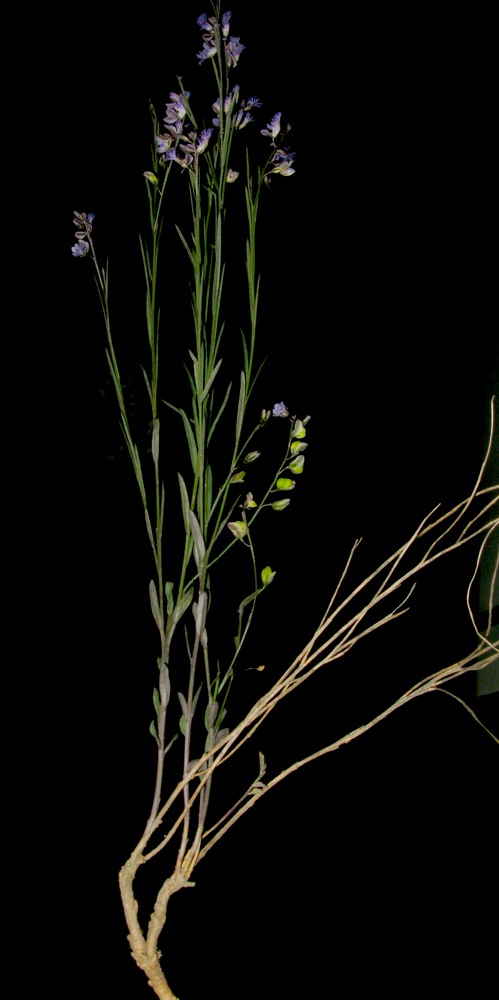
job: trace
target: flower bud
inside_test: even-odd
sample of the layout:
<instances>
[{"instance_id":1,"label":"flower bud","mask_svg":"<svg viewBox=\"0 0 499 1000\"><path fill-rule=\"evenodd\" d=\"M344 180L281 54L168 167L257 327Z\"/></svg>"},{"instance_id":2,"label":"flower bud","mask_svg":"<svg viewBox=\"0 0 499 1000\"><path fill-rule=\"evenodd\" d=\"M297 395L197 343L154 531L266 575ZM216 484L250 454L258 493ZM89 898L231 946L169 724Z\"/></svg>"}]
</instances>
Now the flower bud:
<instances>
[{"instance_id":1,"label":"flower bud","mask_svg":"<svg viewBox=\"0 0 499 1000\"><path fill-rule=\"evenodd\" d=\"M281 499L271 504L272 509L278 511L285 509L291 502L289 498L285 499Z\"/></svg>"},{"instance_id":2,"label":"flower bud","mask_svg":"<svg viewBox=\"0 0 499 1000\"><path fill-rule=\"evenodd\" d=\"M244 480L246 473L245 471L240 471L233 474L230 479L230 484L240 483Z\"/></svg>"},{"instance_id":3,"label":"flower bud","mask_svg":"<svg viewBox=\"0 0 499 1000\"><path fill-rule=\"evenodd\" d=\"M144 171L143 175L149 182L153 184L157 184L158 183L158 179L156 175L152 172L150 171Z\"/></svg>"},{"instance_id":4,"label":"flower bud","mask_svg":"<svg viewBox=\"0 0 499 1000\"><path fill-rule=\"evenodd\" d=\"M259 458L261 453L258 451L253 451L251 452L250 452L244 457L243 462L244 464L248 464L255 461L255 460Z\"/></svg>"},{"instance_id":5,"label":"flower bud","mask_svg":"<svg viewBox=\"0 0 499 1000\"><path fill-rule=\"evenodd\" d=\"M255 508L257 505L253 498L253 494L251 493L247 493L246 498L243 504L241 505L244 509Z\"/></svg>"},{"instance_id":6,"label":"flower bud","mask_svg":"<svg viewBox=\"0 0 499 1000\"><path fill-rule=\"evenodd\" d=\"M290 451L293 456L297 455L302 452L308 447L307 443L300 441L293 441L290 446Z\"/></svg>"},{"instance_id":7,"label":"flower bud","mask_svg":"<svg viewBox=\"0 0 499 1000\"><path fill-rule=\"evenodd\" d=\"M237 521L233 522L228 522L227 526L237 539L242 539L246 535L247 531L247 526L246 522L242 521Z\"/></svg>"},{"instance_id":8,"label":"flower bud","mask_svg":"<svg viewBox=\"0 0 499 1000\"><path fill-rule=\"evenodd\" d=\"M276 574L276 571L272 571L270 566L266 566L261 572L261 577L262 583L264 587L268 586L273 580Z\"/></svg>"},{"instance_id":9,"label":"flower bud","mask_svg":"<svg viewBox=\"0 0 499 1000\"><path fill-rule=\"evenodd\" d=\"M262 410L260 420L260 424L261 426L265 424L269 419L271 414L271 410Z\"/></svg>"},{"instance_id":10,"label":"flower bud","mask_svg":"<svg viewBox=\"0 0 499 1000\"><path fill-rule=\"evenodd\" d=\"M295 482L288 478L279 478L276 483L276 490L292 490L295 486Z\"/></svg>"},{"instance_id":11,"label":"flower bud","mask_svg":"<svg viewBox=\"0 0 499 1000\"><path fill-rule=\"evenodd\" d=\"M305 460L303 455L298 455L298 457L294 459L290 464L289 462L288 468L295 474L300 474L303 472L304 462Z\"/></svg>"},{"instance_id":12,"label":"flower bud","mask_svg":"<svg viewBox=\"0 0 499 1000\"><path fill-rule=\"evenodd\" d=\"M237 179L239 175L239 172L229 168L227 172L227 183L234 183Z\"/></svg>"},{"instance_id":13,"label":"flower bud","mask_svg":"<svg viewBox=\"0 0 499 1000\"><path fill-rule=\"evenodd\" d=\"M304 422L298 419L296 419L293 426L292 435L293 438L301 439L306 436L306 430L304 426Z\"/></svg>"}]
</instances>

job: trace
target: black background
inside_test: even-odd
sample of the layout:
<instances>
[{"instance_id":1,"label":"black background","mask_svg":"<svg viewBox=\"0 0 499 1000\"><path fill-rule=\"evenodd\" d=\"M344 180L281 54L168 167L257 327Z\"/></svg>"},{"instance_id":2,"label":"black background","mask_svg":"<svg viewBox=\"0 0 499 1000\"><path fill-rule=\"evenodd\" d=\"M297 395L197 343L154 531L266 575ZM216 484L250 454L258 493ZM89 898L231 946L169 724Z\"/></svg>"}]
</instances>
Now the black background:
<instances>
[{"instance_id":1,"label":"black background","mask_svg":"<svg viewBox=\"0 0 499 1000\"><path fill-rule=\"evenodd\" d=\"M261 607L245 667L265 662L264 673L241 671L234 692L232 724L299 650L320 618L355 538L364 538L351 574L352 584L404 541L435 504L451 505L469 492L482 460L497 369L495 329L490 313L492 278L489 226L492 169L487 107L487 25L438 22L433 14L385 15L361 8L327 15L259 3L234 7L231 31L247 45L233 79L264 101L252 143L277 109L291 125L296 175L274 179L263 203L258 265L263 273L259 351L268 359L254 396L255 414L282 398L297 415L311 414L306 465L290 507L261 530L261 559L279 572ZM144 170L150 167L149 97L161 112L180 72L193 101L214 89L210 65L197 66L199 8L146 8L133 14L86 6L80 23L72 10L29 27L32 42L39 29L45 44L30 115L41 143L35 155L36 208L29 223L31 294L20 303L28 316L20 369L31 400L28 511L34 546L27 580L35 609L26 642L35 653L33 742L30 785L35 814L34 880L38 891L36 976L56 998L82 994L139 999L152 993L129 958L116 875L144 827L152 794L154 746L148 731L157 649L146 595L150 569L137 497L117 424L90 261L72 259L72 210L95 211L94 238L100 254L109 254L118 346L138 417L142 390L137 359L146 360L137 234L144 221ZM479 997L492 965L492 935L486 913L498 890L494 788L497 782L497 747L455 702L437 694L414 703L350 746L296 774L242 819L196 870L196 888L174 896L161 943L166 974L181 999L334 995L339 984L359 994L368 985L400 996L402 979L446 989L470 979ZM270 774L368 720L416 680L474 648L463 596L475 555L470 551L420 580L408 613L306 686L261 730L243 764L235 796L256 774L258 749L265 753ZM172 240L165 270L164 319L172 368L192 343L181 247ZM474 676L454 687L489 725L497 714L497 694L475 701ZM137 887L146 908L166 868L160 859ZM170 398L183 391L179 366L166 376ZM245 596L244 582L231 575L223 593ZM240 294L234 277L226 308L235 314ZM267 430L269 451L280 437L277 420ZM230 793L221 788L217 805L230 805Z\"/></svg>"}]
</instances>

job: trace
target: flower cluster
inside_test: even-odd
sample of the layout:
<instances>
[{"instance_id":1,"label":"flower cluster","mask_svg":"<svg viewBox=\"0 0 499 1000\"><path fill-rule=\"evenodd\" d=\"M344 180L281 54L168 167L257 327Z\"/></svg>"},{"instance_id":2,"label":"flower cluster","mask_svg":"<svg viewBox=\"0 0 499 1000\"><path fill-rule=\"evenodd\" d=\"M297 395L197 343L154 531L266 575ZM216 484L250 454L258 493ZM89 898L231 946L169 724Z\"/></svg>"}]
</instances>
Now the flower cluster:
<instances>
[{"instance_id":1,"label":"flower cluster","mask_svg":"<svg viewBox=\"0 0 499 1000\"><path fill-rule=\"evenodd\" d=\"M308 447L307 443L303 440L306 436L306 425L310 419L309 415L302 420L294 416L290 417L289 410L284 401L274 403L272 410L262 410L260 421L260 427L264 426L271 417L289 419L291 423L290 441L286 458L287 464L282 466L270 492L282 494L279 498L263 504L275 511L281 511L287 508L291 502L290 497L283 497L282 493L294 491L296 485L295 480L281 474L288 470L295 475L303 474L305 459L303 453ZM243 514L244 521L228 522L227 527L238 540L243 540L247 532L247 526L245 511L258 506L251 492L247 492L244 502L239 505ZM241 483L247 475L245 471L235 471L229 483ZM243 460L243 464L248 464L258 459L261 453L257 451L247 453Z\"/></svg>"},{"instance_id":2,"label":"flower cluster","mask_svg":"<svg viewBox=\"0 0 499 1000\"><path fill-rule=\"evenodd\" d=\"M226 11L222 16L220 25L215 17L208 17L204 13L197 19L197 23L203 32L203 48L197 55L199 64L217 54L217 29L219 29L225 49L225 53L227 69L235 67L244 48L240 41L239 37L229 37L231 11Z\"/></svg>"},{"instance_id":3,"label":"flower cluster","mask_svg":"<svg viewBox=\"0 0 499 1000\"><path fill-rule=\"evenodd\" d=\"M290 176L296 172L292 166L294 155L286 148L277 148L276 141L280 135L284 136L289 130L289 124L285 130L281 128L281 112L277 112L272 118L266 129L261 130L262 135L269 136L272 140L271 144L275 150L269 161L269 168L266 172L266 179L269 179L268 174L277 173L286 176Z\"/></svg>"},{"instance_id":4,"label":"flower cluster","mask_svg":"<svg viewBox=\"0 0 499 1000\"><path fill-rule=\"evenodd\" d=\"M160 162L164 164L170 160L179 163L184 167L189 167L198 155L199 156L207 147L214 129L206 129L201 132L200 136L193 130L184 135L186 124L185 120L188 113L188 99L190 95L189 90L179 94L171 92L169 96L171 100L166 105L166 114L163 120L166 126L165 133L156 136L158 153L162 154ZM186 155L180 156L178 152L179 148Z\"/></svg>"},{"instance_id":5,"label":"flower cluster","mask_svg":"<svg viewBox=\"0 0 499 1000\"><path fill-rule=\"evenodd\" d=\"M226 116L231 118L231 121L234 128L241 129L254 119L248 112L252 108L261 106L261 101L256 97L251 97L241 101L238 108L236 109L239 99L239 86L235 85L230 93L225 97L223 110ZM220 123L220 99L218 99L211 105L217 116L213 120L213 124L218 127Z\"/></svg>"},{"instance_id":6,"label":"flower cluster","mask_svg":"<svg viewBox=\"0 0 499 1000\"><path fill-rule=\"evenodd\" d=\"M292 166L294 159L294 154L286 150L277 149L270 160L270 168L266 175L274 173L284 176L290 176L296 172Z\"/></svg>"},{"instance_id":7,"label":"flower cluster","mask_svg":"<svg viewBox=\"0 0 499 1000\"><path fill-rule=\"evenodd\" d=\"M300 453L306 450L307 444L302 440L306 435L305 424L309 421L309 416L302 420L292 417L293 422L291 433L291 441L288 454L291 459L286 468L296 475L302 474L304 467L304 455ZM295 481L287 477L280 476L276 481L273 492L292 491L295 487ZM286 417L290 414L285 405L283 402L274 405L272 416ZM288 497L274 501L271 505L273 510L280 511L286 508L291 502Z\"/></svg>"},{"instance_id":8,"label":"flower cluster","mask_svg":"<svg viewBox=\"0 0 499 1000\"><path fill-rule=\"evenodd\" d=\"M180 94L173 92L169 93L170 101L166 105L166 114L163 120L166 126L165 133L156 136L156 140L159 153L164 155L170 148L182 135L184 130L185 124L184 120L187 114L188 110L187 102L190 95L190 91L186 91ZM165 162L163 157L161 162Z\"/></svg>"},{"instance_id":9,"label":"flower cluster","mask_svg":"<svg viewBox=\"0 0 499 1000\"><path fill-rule=\"evenodd\" d=\"M74 213L73 223L77 228L75 235L78 241L71 249L73 256L78 257L83 257L88 254L90 247L89 238L92 231L92 224L95 216L94 213L80 213L76 211Z\"/></svg>"}]
</instances>

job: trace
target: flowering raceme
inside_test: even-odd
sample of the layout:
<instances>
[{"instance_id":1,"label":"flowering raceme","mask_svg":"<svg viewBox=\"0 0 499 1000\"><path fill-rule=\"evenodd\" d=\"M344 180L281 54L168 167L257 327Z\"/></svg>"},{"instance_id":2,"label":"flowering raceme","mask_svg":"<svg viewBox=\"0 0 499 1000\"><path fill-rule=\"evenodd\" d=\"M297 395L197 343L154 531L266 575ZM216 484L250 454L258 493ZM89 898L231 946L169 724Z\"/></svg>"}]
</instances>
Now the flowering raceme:
<instances>
[{"instance_id":1,"label":"flowering raceme","mask_svg":"<svg viewBox=\"0 0 499 1000\"><path fill-rule=\"evenodd\" d=\"M203 31L203 48L197 55L199 63L201 63L217 54L217 32L221 36L225 50L225 57L227 69L235 67L244 48L239 37L229 37L231 12L227 11L222 16L220 26L215 17L208 17L203 13L197 20L197 24Z\"/></svg>"},{"instance_id":2,"label":"flowering raceme","mask_svg":"<svg viewBox=\"0 0 499 1000\"><path fill-rule=\"evenodd\" d=\"M78 241L71 249L73 256L78 257L83 257L87 255L90 249L90 239L93 226L92 225L95 216L94 213L82 213L75 211L74 214L73 223L77 228L75 235Z\"/></svg>"}]
</instances>

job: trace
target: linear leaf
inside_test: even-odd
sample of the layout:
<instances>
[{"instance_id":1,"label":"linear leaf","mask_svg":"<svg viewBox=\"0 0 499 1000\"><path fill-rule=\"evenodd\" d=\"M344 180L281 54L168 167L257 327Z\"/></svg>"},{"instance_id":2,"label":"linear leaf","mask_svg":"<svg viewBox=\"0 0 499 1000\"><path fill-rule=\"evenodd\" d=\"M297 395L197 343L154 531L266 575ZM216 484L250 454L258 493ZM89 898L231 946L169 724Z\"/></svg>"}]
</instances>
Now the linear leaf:
<instances>
[{"instance_id":1,"label":"linear leaf","mask_svg":"<svg viewBox=\"0 0 499 1000\"><path fill-rule=\"evenodd\" d=\"M198 519L193 511L189 509L189 516L191 529L194 541L194 557L198 571L200 570L205 556L205 545Z\"/></svg>"},{"instance_id":2,"label":"linear leaf","mask_svg":"<svg viewBox=\"0 0 499 1000\"><path fill-rule=\"evenodd\" d=\"M249 360L248 357L248 353L245 336L243 331L241 328L241 335L243 348L244 362L244 368L245 372L248 372L248 364Z\"/></svg>"},{"instance_id":3,"label":"linear leaf","mask_svg":"<svg viewBox=\"0 0 499 1000\"><path fill-rule=\"evenodd\" d=\"M184 429L188 444L192 467L194 472L196 470L197 462L197 448L195 439L191 424L187 415L182 409L181 414L184 425Z\"/></svg>"},{"instance_id":4,"label":"linear leaf","mask_svg":"<svg viewBox=\"0 0 499 1000\"><path fill-rule=\"evenodd\" d=\"M153 702L157 717L159 718L160 713L161 709L160 697L158 689L155 687L153 690Z\"/></svg>"},{"instance_id":5,"label":"linear leaf","mask_svg":"<svg viewBox=\"0 0 499 1000\"><path fill-rule=\"evenodd\" d=\"M185 483L180 473L178 473L178 477L181 496L182 511L185 531L188 535L191 529L190 526L190 517L189 519L190 507L189 500Z\"/></svg>"},{"instance_id":6,"label":"linear leaf","mask_svg":"<svg viewBox=\"0 0 499 1000\"><path fill-rule=\"evenodd\" d=\"M159 444L160 422L158 418L155 418L153 422L152 438L152 442L151 446L153 461L156 466L158 465L159 457Z\"/></svg>"},{"instance_id":7,"label":"linear leaf","mask_svg":"<svg viewBox=\"0 0 499 1000\"><path fill-rule=\"evenodd\" d=\"M153 616L161 635L163 635L163 625L157 591L154 580L151 580L149 586L149 593L152 612Z\"/></svg>"},{"instance_id":8,"label":"linear leaf","mask_svg":"<svg viewBox=\"0 0 499 1000\"><path fill-rule=\"evenodd\" d=\"M166 754L169 750L175 741L178 737L177 733L174 734L174 735L167 745L164 751L164 755L166 756Z\"/></svg>"},{"instance_id":9,"label":"linear leaf","mask_svg":"<svg viewBox=\"0 0 499 1000\"><path fill-rule=\"evenodd\" d=\"M194 257L184 236L177 224L175 227L185 249L188 255L190 262L194 267Z\"/></svg>"},{"instance_id":10,"label":"linear leaf","mask_svg":"<svg viewBox=\"0 0 499 1000\"><path fill-rule=\"evenodd\" d=\"M210 443L211 438L214 432L216 426L225 409L231 390L232 386L232 382L230 382L227 389L224 399L216 417L211 425L211 427L208 436L208 443Z\"/></svg>"},{"instance_id":11,"label":"linear leaf","mask_svg":"<svg viewBox=\"0 0 499 1000\"><path fill-rule=\"evenodd\" d=\"M173 590L175 584L171 581L167 581L165 584L165 593L167 600L167 612L170 617L174 609Z\"/></svg>"},{"instance_id":12,"label":"linear leaf","mask_svg":"<svg viewBox=\"0 0 499 1000\"><path fill-rule=\"evenodd\" d=\"M168 407L172 409L180 415L181 415L188 444L192 467L195 471L197 460L197 447L189 418L183 409L175 407L174 405L165 400L162 400Z\"/></svg>"},{"instance_id":13,"label":"linear leaf","mask_svg":"<svg viewBox=\"0 0 499 1000\"><path fill-rule=\"evenodd\" d=\"M220 368L223 359L220 359L213 371L204 388L201 398L201 403L206 397Z\"/></svg>"},{"instance_id":14,"label":"linear leaf","mask_svg":"<svg viewBox=\"0 0 499 1000\"><path fill-rule=\"evenodd\" d=\"M144 508L145 519L146 521L146 526L149 539L154 552L156 551L156 547L149 515L147 508Z\"/></svg>"},{"instance_id":15,"label":"linear leaf","mask_svg":"<svg viewBox=\"0 0 499 1000\"><path fill-rule=\"evenodd\" d=\"M205 488L204 505L206 513L207 519L208 520L211 512L212 494L213 483L212 472L211 467L207 464L205 472Z\"/></svg>"},{"instance_id":16,"label":"linear leaf","mask_svg":"<svg viewBox=\"0 0 499 1000\"><path fill-rule=\"evenodd\" d=\"M241 372L240 383L240 388L236 422L236 442L239 443L244 415L245 401L245 384L246 382L244 372Z\"/></svg>"},{"instance_id":17,"label":"linear leaf","mask_svg":"<svg viewBox=\"0 0 499 1000\"><path fill-rule=\"evenodd\" d=\"M191 588L184 593L182 598L175 607L172 617L172 624L176 625L191 603L193 598L193 589Z\"/></svg>"}]
</instances>

